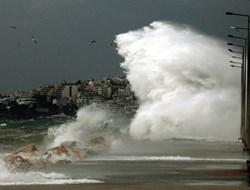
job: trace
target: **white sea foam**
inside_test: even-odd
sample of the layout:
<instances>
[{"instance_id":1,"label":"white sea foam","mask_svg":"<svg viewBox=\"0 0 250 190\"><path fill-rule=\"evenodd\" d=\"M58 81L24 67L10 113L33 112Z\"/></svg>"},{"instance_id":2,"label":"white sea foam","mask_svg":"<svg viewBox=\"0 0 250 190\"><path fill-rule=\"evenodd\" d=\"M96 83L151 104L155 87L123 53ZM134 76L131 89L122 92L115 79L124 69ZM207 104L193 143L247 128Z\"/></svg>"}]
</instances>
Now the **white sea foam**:
<instances>
[{"instance_id":1,"label":"white sea foam","mask_svg":"<svg viewBox=\"0 0 250 190\"><path fill-rule=\"evenodd\" d=\"M2 123L1 122L0 127L4 127L8 125L6 123Z\"/></svg>"},{"instance_id":2,"label":"white sea foam","mask_svg":"<svg viewBox=\"0 0 250 190\"><path fill-rule=\"evenodd\" d=\"M229 54L227 50L226 43L218 39L213 38L200 33L188 26L164 22L154 22L149 25L139 30L117 35L116 40L118 47L118 53L125 59L121 66L125 71L134 91L140 102L140 107L130 127L130 134L137 139L150 139L155 141L167 139L174 137L213 137L220 140L231 140L239 138L240 120L240 74L239 70L232 69L229 64Z\"/></svg>"},{"instance_id":3,"label":"white sea foam","mask_svg":"<svg viewBox=\"0 0 250 190\"><path fill-rule=\"evenodd\" d=\"M90 160L109 161L185 161L192 160L192 158L187 156L188 157L174 156L105 156L103 157L96 157L88 159Z\"/></svg>"},{"instance_id":4,"label":"white sea foam","mask_svg":"<svg viewBox=\"0 0 250 190\"><path fill-rule=\"evenodd\" d=\"M6 167L4 162L0 159L0 170L1 168L0 175L0 186L9 185L29 185L48 184L52 184L50 185L57 184L76 184L97 183L103 183L102 181L93 179L72 179L67 176L67 175L59 173L51 172L52 173L38 172L17 173L10 173Z\"/></svg>"},{"instance_id":5,"label":"white sea foam","mask_svg":"<svg viewBox=\"0 0 250 190\"><path fill-rule=\"evenodd\" d=\"M242 163L246 162L246 159L232 159L208 158L195 158L187 156L106 156L104 157L98 157L90 158L89 160L108 161L202 161L221 162L238 162Z\"/></svg>"},{"instance_id":6,"label":"white sea foam","mask_svg":"<svg viewBox=\"0 0 250 190\"><path fill-rule=\"evenodd\" d=\"M90 184L103 183L103 181L96 180L90 179L53 179L39 180L35 181L27 180L23 178L19 180L21 181L15 181L11 182L7 181L1 182L0 180L0 186L13 185L45 185L53 185L70 184ZM25 181L22 181L23 180Z\"/></svg>"}]
</instances>

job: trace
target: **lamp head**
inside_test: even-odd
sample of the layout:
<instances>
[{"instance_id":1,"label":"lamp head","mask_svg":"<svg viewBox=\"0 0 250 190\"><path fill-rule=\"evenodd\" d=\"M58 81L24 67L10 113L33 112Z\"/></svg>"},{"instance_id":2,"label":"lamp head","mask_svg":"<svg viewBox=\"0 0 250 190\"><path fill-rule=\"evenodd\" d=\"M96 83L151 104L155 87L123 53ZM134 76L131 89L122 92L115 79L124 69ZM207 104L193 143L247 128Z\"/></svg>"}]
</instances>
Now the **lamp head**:
<instances>
[{"instance_id":1,"label":"lamp head","mask_svg":"<svg viewBox=\"0 0 250 190\"><path fill-rule=\"evenodd\" d=\"M231 56L232 58L241 59L243 59L241 57Z\"/></svg>"},{"instance_id":2,"label":"lamp head","mask_svg":"<svg viewBox=\"0 0 250 190\"><path fill-rule=\"evenodd\" d=\"M236 31L239 31L239 27L232 26L229 28L234 29L236 29Z\"/></svg>"}]
</instances>

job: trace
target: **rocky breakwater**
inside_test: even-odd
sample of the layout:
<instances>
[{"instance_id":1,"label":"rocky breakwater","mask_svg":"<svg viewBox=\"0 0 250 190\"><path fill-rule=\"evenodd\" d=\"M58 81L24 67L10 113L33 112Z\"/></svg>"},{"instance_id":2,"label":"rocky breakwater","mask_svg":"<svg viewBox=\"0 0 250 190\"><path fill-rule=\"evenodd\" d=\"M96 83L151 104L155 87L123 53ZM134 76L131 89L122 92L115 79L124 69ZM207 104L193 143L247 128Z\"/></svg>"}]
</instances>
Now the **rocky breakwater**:
<instances>
[{"instance_id":1,"label":"rocky breakwater","mask_svg":"<svg viewBox=\"0 0 250 190\"><path fill-rule=\"evenodd\" d=\"M107 145L106 140L101 136L91 138L86 145L87 146L82 146L80 142L74 141L65 141L61 143L55 147L49 148L46 150L38 150L34 144L30 144L21 148L17 150L13 153L5 157L4 159L6 166L10 172L23 172L43 170L52 165L63 164L69 163L91 157L99 154L102 152L109 150L109 145Z\"/></svg>"}]
</instances>

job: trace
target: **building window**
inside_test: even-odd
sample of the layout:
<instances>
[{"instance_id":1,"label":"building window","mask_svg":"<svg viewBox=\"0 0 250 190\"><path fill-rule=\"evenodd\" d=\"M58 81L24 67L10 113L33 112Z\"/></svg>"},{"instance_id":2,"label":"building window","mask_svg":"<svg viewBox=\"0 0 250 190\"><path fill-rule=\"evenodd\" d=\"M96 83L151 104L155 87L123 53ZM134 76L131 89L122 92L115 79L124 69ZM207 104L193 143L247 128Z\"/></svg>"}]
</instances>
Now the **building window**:
<instances>
[{"instance_id":1,"label":"building window","mask_svg":"<svg viewBox=\"0 0 250 190\"><path fill-rule=\"evenodd\" d=\"M69 86L69 97L72 97L72 86Z\"/></svg>"}]
</instances>

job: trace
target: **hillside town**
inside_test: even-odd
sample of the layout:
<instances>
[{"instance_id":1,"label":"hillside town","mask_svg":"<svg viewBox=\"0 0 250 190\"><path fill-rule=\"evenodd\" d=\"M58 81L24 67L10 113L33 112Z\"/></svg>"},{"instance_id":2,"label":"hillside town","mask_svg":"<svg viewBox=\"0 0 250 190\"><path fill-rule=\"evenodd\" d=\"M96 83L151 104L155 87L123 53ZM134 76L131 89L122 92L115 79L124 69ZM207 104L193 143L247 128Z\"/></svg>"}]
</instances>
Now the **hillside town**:
<instances>
[{"instance_id":1,"label":"hillside town","mask_svg":"<svg viewBox=\"0 0 250 190\"><path fill-rule=\"evenodd\" d=\"M84 106L95 104L99 107L110 111L111 112L120 113L127 116L129 118L133 117L140 104L131 90L130 82L124 77L105 77L101 79L91 79L86 81L68 82L64 80L52 85L45 85L28 92L16 92L10 95L0 95L0 119L21 119L57 117L75 117L78 109Z\"/></svg>"}]
</instances>

